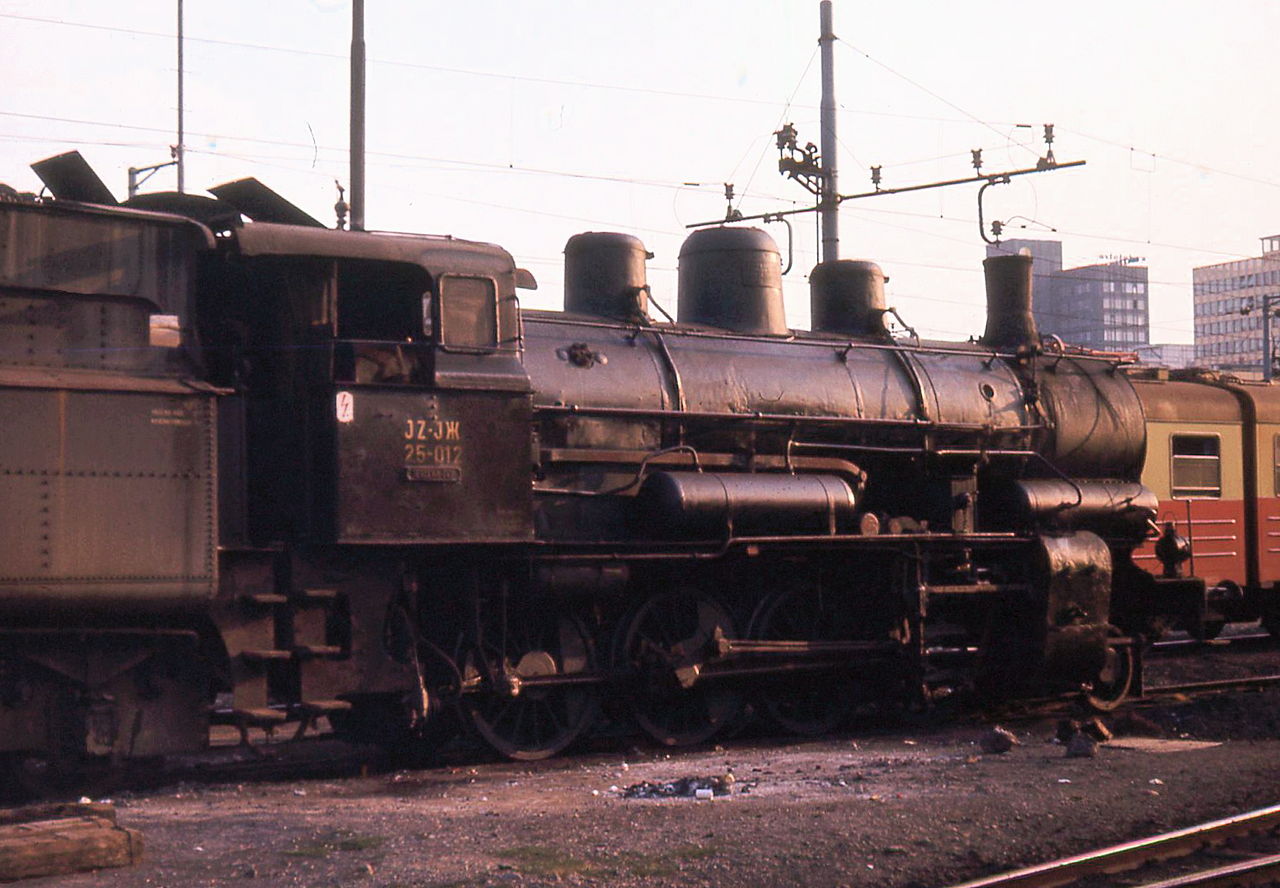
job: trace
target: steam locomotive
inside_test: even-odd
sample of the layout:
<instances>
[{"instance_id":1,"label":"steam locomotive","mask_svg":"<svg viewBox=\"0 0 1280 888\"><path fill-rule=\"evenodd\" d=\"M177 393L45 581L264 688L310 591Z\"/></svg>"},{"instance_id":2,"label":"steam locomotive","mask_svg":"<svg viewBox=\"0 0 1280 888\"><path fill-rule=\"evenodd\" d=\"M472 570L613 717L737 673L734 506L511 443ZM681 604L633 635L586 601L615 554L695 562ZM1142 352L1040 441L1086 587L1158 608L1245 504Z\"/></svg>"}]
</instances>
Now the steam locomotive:
<instances>
[{"instance_id":1,"label":"steam locomotive","mask_svg":"<svg viewBox=\"0 0 1280 888\"><path fill-rule=\"evenodd\" d=\"M1138 680L1140 635L1156 618L1204 619L1206 585L1180 567L1186 540L1167 532L1156 564L1140 561L1160 504L1141 478L1146 441L1143 404L1119 357L1087 353L1038 336L1030 310L1030 257L987 259L988 324L980 340L956 343L890 336L881 269L869 262L822 263L811 274L812 331L786 328L777 248L764 231L732 226L694 231L680 250L677 318L655 319L643 244L626 234L591 232L566 244L564 312L521 310L518 293L537 284L502 247L452 238L330 230L251 179L212 189L215 198L149 194L118 206L65 156L39 166L55 197L8 195L0 204L0 452L4 549L0 557L0 753L15 770L134 760L203 747L212 722L306 733L323 717L342 735L390 743L431 742L439 727L461 722L505 757L552 756L607 717L672 746L707 741L751 710L800 735L824 732L866 703L885 697L920 702L961 687L994 697L1075 692L1100 709L1118 705Z\"/></svg>"}]
</instances>

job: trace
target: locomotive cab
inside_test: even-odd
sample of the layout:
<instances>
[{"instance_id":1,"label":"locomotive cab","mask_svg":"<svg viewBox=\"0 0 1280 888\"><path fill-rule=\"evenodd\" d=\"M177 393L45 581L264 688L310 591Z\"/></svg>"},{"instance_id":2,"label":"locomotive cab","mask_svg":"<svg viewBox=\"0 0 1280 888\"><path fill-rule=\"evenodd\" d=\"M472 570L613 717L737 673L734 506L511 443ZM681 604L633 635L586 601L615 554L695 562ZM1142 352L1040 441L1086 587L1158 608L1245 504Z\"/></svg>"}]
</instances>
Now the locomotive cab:
<instances>
[{"instance_id":1,"label":"locomotive cab","mask_svg":"<svg viewBox=\"0 0 1280 888\"><path fill-rule=\"evenodd\" d=\"M521 362L516 283L533 283L501 248L446 238L360 234L256 222L235 230L221 259L215 297L207 299L206 321L213 329L244 331L246 342L222 341L222 350L241 348L248 359L241 385L248 444L242 472L251 540L293 539L319 543L399 543L524 540L532 536L528 449L510 446L530 434L530 384Z\"/></svg>"}]
</instances>

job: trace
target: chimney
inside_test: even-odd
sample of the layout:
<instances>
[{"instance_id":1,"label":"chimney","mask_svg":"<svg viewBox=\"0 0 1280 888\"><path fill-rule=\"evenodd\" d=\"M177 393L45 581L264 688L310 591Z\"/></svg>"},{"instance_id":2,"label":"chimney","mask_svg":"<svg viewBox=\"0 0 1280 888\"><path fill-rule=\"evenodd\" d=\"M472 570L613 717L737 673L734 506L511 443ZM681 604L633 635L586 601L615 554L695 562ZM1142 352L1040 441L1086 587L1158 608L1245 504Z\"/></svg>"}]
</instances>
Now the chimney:
<instances>
[{"instance_id":1,"label":"chimney","mask_svg":"<svg viewBox=\"0 0 1280 888\"><path fill-rule=\"evenodd\" d=\"M985 333L980 340L981 344L996 349L1016 350L1024 347L1031 348L1039 345L1039 337L1032 313L1032 275L1033 259L1029 254L991 256L984 261L987 302L987 320Z\"/></svg>"}]
</instances>

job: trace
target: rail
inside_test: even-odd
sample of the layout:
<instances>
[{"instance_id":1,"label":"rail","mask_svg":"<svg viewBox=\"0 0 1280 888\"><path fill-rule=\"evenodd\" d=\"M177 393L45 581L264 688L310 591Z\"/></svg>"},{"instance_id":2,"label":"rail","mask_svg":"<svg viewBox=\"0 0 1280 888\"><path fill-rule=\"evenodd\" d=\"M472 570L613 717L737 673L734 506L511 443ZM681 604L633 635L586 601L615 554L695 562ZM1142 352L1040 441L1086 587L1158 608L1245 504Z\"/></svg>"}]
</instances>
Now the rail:
<instances>
[{"instance_id":1,"label":"rail","mask_svg":"<svg viewBox=\"0 0 1280 888\"><path fill-rule=\"evenodd\" d=\"M1144 884L1134 888L1236 888L1247 885L1274 885L1280 877L1280 855L1269 856Z\"/></svg>"},{"instance_id":2,"label":"rail","mask_svg":"<svg viewBox=\"0 0 1280 888\"><path fill-rule=\"evenodd\" d=\"M1187 855L1236 837L1280 830L1280 804L1235 816L1120 844L1089 852L958 884L950 888L1049 888L1073 883L1088 876L1113 874L1134 869L1148 863ZM1257 877L1264 881L1252 882L1233 881L1227 884L1269 884L1280 871L1280 857L1272 859L1271 869ZM1170 888L1175 885L1207 885L1224 883L1203 881L1191 882L1174 880L1148 884L1145 888ZM1210 870L1196 875L1204 877Z\"/></svg>"},{"instance_id":3,"label":"rail","mask_svg":"<svg viewBox=\"0 0 1280 888\"><path fill-rule=\"evenodd\" d=\"M1173 694L1192 694L1280 685L1280 674L1266 675L1155 686L1143 690L1143 698Z\"/></svg>"}]
</instances>

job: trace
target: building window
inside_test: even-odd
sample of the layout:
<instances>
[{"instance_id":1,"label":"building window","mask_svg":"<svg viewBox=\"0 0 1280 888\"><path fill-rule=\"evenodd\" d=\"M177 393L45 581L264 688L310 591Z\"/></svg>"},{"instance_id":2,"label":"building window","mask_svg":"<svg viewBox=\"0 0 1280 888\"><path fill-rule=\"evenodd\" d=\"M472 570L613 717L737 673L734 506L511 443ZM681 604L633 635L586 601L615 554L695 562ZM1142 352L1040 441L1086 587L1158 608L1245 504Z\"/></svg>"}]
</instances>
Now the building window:
<instances>
[{"instance_id":1,"label":"building window","mask_svg":"<svg viewBox=\"0 0 1280 888\"><path fill-rule=\"evenodd\" d=\"M1221 498L1220 439L1215 435L1172 435L1171 440L1171 478L1172 496L1176 498Z\"/></svg>"}]
</instances>

